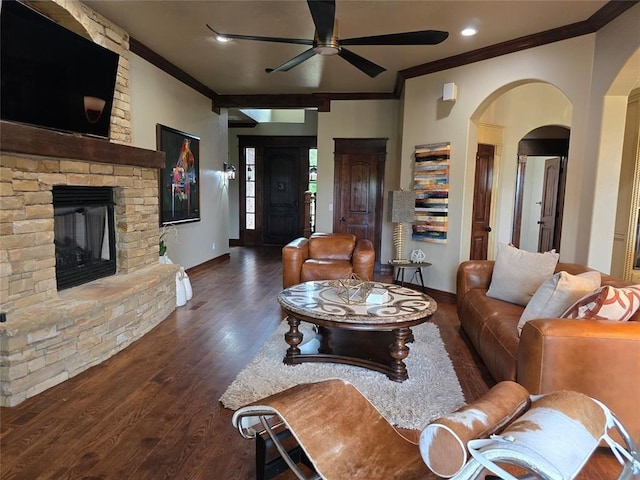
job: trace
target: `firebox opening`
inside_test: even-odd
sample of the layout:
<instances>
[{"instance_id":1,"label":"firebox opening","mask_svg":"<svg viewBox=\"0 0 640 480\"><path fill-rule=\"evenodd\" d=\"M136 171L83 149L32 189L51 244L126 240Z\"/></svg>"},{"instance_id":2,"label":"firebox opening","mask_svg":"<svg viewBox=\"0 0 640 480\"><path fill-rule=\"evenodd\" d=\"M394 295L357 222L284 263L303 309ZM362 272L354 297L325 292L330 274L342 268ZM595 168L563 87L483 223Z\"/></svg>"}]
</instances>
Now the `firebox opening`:
<instances>
[{"instance_id":1,"label":"firebox opening","mask_svg":"<svg viewBox=\"0 0 640 480\"><path fill-rule=\"evenodd\" d=\"M116 258L113 189L109 187L53 186L54 221L54 235L56 262L56 278L58 291L108 276L116 273Z\"/></svg>"}]
</instances>

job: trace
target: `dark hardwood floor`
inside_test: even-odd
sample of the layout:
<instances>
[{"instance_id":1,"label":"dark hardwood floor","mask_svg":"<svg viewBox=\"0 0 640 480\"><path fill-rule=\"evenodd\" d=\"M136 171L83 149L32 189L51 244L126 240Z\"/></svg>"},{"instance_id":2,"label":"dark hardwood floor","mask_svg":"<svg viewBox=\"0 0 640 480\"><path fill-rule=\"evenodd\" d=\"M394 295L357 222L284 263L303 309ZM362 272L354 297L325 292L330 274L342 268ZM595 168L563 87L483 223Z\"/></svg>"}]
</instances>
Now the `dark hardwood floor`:
<instances>
[{"instance_id":1,"label":"dark hardwood floor","mask_svg":"<svg viewBox=\"0 0 640 480\"><path fill-rule=\"evenodd\" d=\"M222 407L217 400L236 375L252 358L281 320L281 312L275 299L282 285L280 248L235 248L231 250L230 260L206 269L196 269L190 274L194 298L141 339L107 361L15 407L0 409L0 476L3 480L66 479L137 479L254 479L254 443L241 438L231 425L232 412ZM467 400L475 399L489 388L491 381L461 336L454 305L440 304L433 320L439 327ZM578 478L582 480L614 479L620 473L614 458L605 451L599 451ZM391 277L377 279L389 282Z\"/></svg>"}]
</instances>

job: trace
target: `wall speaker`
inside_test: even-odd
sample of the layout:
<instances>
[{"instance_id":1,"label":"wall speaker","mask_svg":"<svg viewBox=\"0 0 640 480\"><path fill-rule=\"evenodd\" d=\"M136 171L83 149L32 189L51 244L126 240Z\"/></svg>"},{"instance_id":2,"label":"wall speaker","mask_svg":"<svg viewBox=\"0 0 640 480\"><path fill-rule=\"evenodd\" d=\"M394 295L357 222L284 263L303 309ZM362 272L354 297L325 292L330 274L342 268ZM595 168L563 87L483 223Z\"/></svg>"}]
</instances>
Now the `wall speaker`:
<instances>
[{"instance_id":1,"label":"wall speaker","mask_svg":"<svg viewBox=\"0 0 640 480\"><path fill-rule=\"evenodd\" d=\"M457 98L457 85L454 83L446 83L443 87L443 101L455 101Z\"/></svg>"}]
</instances>

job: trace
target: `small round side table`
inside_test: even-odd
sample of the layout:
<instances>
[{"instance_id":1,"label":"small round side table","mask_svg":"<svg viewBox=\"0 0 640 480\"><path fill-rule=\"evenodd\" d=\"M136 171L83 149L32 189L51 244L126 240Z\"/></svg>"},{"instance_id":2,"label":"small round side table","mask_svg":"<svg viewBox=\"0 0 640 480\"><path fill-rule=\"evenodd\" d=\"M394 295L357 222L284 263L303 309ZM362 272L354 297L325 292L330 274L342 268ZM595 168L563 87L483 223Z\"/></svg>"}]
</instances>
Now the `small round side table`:
<instances>
[{"instance_id":1,"label":"small round side table","mask_svg":"<svg viewBox=\"0 0 640 480\"><path fill-rule=\"evenodd\" d=\"M422 268L431 266L432 264L428 262L419 262L421 263L407 261L405 262L395 262L391 259L389 263L394 269L394 283L404 286L405 280L404 281L405 269L414 269L411 279L407 282L410 283L416 276L420 283L423 294L425 291L425 287L422 272Z\"/></svg>"}]
</instances>

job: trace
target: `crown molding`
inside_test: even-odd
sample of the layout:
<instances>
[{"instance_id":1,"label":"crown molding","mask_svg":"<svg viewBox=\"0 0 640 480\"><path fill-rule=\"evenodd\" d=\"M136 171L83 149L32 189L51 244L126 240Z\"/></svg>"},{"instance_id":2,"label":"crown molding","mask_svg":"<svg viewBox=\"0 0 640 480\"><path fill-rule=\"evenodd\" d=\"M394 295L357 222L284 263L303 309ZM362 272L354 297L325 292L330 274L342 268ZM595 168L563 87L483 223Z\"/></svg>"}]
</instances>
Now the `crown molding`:
<instances>
[{"instance_id":1,"label":"crown molding","mask_svg":"<svg viewBox=\"0 0 640 480\"><path fill-rule=\"evenodd\" d=\"M609 2L588 19L583 21L521 37L458 55L423 64L399 71L394 91L395 96L400 96L405 80L461 66L544 45L596 32L640 1L640 0L615 0Z\"/></svg>"},{"instance_id":2,"label":"crown molding","mask_svg":"<svg viewBox=\"0 0 640 480\"><path fill-rule=\"evenodd\" d=\"M319 112L329 112L331 100L383 100L400 98L406 80L520 51L596 32L605 26L627 10L637 4L640 0L611 0L586 20L549 30L521 37L494 45L401 70L397 74L393 92L385 93L335 93L224 95L218 94L134 38L130 37L130 50L183 83L212 100L212 110L219 114L221 108L240 108L244 107L265 108L317 108Z\"/></svg>"}]
</instances>

